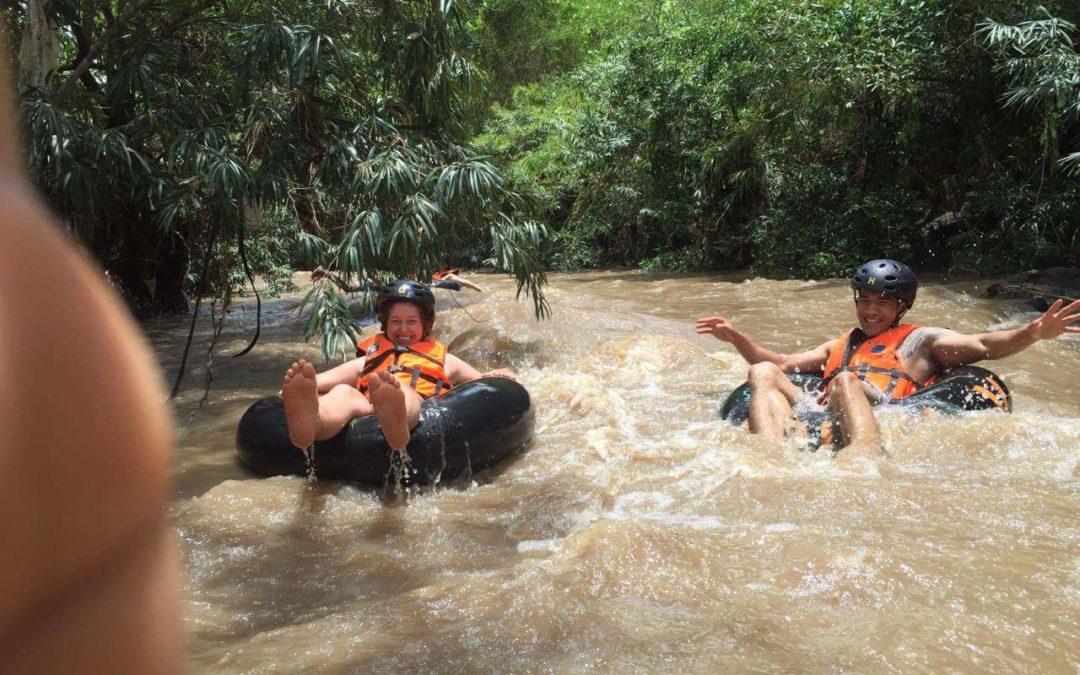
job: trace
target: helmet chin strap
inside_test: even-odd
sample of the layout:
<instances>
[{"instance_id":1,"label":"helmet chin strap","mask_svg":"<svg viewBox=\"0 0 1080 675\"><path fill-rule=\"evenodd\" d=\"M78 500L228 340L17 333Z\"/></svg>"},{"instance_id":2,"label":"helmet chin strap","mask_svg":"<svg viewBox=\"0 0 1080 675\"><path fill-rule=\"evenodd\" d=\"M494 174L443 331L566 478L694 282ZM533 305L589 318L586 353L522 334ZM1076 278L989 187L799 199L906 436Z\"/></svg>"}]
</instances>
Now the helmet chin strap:
<instances>
[{"instance_id":1,"label":"helmet chin strap","mask_svg":"<svg viewBox=\"0 0 1080 675\"><path fill-rule=\"evenodd\" d=\"M906 313L910 309L905 301L901 300L899 301L901 309L890 328L894 328L899 325L901 320Z\"/></svg>"}]
</instances>

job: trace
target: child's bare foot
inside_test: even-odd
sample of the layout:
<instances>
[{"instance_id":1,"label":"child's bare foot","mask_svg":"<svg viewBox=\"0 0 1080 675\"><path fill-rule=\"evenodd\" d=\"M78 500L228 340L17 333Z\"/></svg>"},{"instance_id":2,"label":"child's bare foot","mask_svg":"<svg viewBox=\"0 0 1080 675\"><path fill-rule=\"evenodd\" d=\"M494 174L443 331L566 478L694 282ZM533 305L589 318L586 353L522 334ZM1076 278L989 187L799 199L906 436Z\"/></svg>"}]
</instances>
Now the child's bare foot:
<instances>
[{"instance_id":1,"label":"child's bare foot","mask_svg":"<svg viewBox=\"0 0 1080 675\"><path fill-rule=\"evenodd\" d=\"M305 450L314 442L319 407L315 368L303 358L297 363L293 363L285 375L282 391L290 441L298 448Z\"/></svg>"},{"instance_id":2,"label":"child's bare foot","mask_svg":"<svg viewBox=\"0 0 1080 675\"><path fill-rule=\"evenodd\" d=\"M385 371L377 371L369 381L369 397L385 438L392 449L400 451L404 450L410 439L404 391L402 391L400 381L393 375Z\"/></svg>"}]
</instances>

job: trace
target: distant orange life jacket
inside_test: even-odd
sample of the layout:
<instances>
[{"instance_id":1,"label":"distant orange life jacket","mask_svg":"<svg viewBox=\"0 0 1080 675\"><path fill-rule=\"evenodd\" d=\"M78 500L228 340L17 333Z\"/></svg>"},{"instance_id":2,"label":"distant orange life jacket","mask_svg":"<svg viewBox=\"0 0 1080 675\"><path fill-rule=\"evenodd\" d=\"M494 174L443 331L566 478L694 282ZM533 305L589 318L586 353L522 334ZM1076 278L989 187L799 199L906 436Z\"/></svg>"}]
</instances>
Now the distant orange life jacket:
<instances>
[{"instance_id":1,"label":"distant orange life jacket","mask_svg":"<svg viewBox=\"0 0 1080 675\"><path fill-rule=\"evenodd\" d=\"M449 268L442 270L438 271L432 274L432 281L440 281L452 274L456 274L460 273L461 269L459 268Z\"/></svg>"},{"instance_id":2,"label":"distant orange life jacket","mask_svg":"<svg viewBox=\"0 0 1080 675\"><path fill-rule=\"evenodd\" d=\"M841 372L854 372L859 379L875 385L890 399L897 400L916 392L927 384L916 381L905 369L898 355L898 350L904 341L918 326L906 324L887 330L875 337L857 341L865 335L853 328L835 341L825 366L821 388L827 397L833 378Z\"/></svg>"},{"instance_id":3,"label":"distant orange life jacket","mask_svg":"<svg viewBox=\"0 0 1080 675\"><path fill-rule=\"evenodd\" d=\"M357 380L356 386L362 393L367 394L369 380L373 373L379 370L384 370L393 374L404 384L416 390L423 399L437 395L451 388L444 366L447 353L446 345L433 340L424 340L408 346L394 344L382 332L360 342L357 346L357 353L366 357L366 362Z\"/></svg>"}]
</instances>

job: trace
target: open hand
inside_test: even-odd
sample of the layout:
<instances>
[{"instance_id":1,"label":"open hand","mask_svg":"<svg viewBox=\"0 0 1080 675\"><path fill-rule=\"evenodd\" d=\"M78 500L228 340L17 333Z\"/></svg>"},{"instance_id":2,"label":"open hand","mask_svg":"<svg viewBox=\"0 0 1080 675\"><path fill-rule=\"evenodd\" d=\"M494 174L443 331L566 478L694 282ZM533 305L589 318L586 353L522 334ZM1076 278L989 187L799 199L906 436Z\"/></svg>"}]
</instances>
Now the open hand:
<instances>
[{"instance_id":1,"label":"open hand","mask_svg":"<svg viewBox=\"0 0 1080 675\"><path fill-rule=\"evenodd\" d=\"M718 316L713 317L699 318L696 323L696 330L697 334L710 334L720 340L727 342L731 342L738 333L738 332L726 318Z\"/></svg>"},{"instance_id":2,"label":"open hand","mask_svg":"<svg viewBox=\"0 0 1080 675\"><path fill-rule=\"evenodd\" d=\"M1036 339L1052 339L1064 333L1080 333L1080 326L1070 325L1080 322L1080 300L1077 300L1062 308L1063 301L1059 299L1052 304L1042 316L1031 323L1029 327Z\"/></svg>"}]
</instances>

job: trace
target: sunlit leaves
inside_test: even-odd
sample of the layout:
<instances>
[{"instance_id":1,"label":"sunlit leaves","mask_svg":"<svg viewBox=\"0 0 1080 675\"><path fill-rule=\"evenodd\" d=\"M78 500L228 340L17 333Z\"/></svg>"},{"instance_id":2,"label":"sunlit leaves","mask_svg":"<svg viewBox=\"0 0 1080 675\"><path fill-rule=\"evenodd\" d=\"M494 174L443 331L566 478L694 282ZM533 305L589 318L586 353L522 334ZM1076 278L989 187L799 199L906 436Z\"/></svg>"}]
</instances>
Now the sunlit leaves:
<instances>
[{"instance_id":1,"label":"sunlit leaves","mask_svg":"<svg viewBox=\"0 0 1080 675\"><path fill-rule=\"evenodd\" d=\"M101 89L78 86L59 108L48 89L25 93L23 109L32 166L51 199L87 236L87 246L104 258L122 258L120 249L130 246L197 258L205 253L209 228L220 227L227 242L239 227L249 227L248 253L268 275L278 279L287 265L324 265L355 281L391 275L422 277L451 261L443 259L456 245L478 249L492 221L513 230L511 214L522 204L495 169L463 142L461 121L469 98L484 78L468 56L469 40L463 29L474 3L464 0L404 0L386 3L357 0L198 3L158 0L139 4L129 23L111 37L91 70ZM316 313L306 327L323 335L325 352L337 354L350 327L345 305L321 291L311 296L304 308ZM76 54L75 33L106 24L109 3L91 3L84 8L59 10L64 53ZM215 293L242 278L233 248L211 256L210 279L198 280L194 269L178 269L190 293L201 280ZM153 257L138 251L146 260L136 286L159 273ZM509 270L526 276L539 293L540 267ZM289 239L282 246L259 228L264 220ZM249 224L243 207L254 203L262 215ZM527 235L518 245L540 247L539 239Z\"/></svg>"},{"instance_id":2,"label":"sunlit leaves","mask_svg":"<svg viewBox=\"0 0 1080 675\"><path fill-rule=\"evenodd\" d=\"M1073 23L1051 16L1045 9L1039 8L1045 18L1010 25L989 21L982 23L979 32L984 41L1000 56L995 70L1003 75L1010 88L1003 96L1005 106L1034 112L1041 117L1043 145L1046 149L1044 160L1052 164L1058 157L1057 144L1059 129L1080 118L1080 55L1075 48L1073 37L1077 29ZM1060 165L1070 174L1077 173L1079 152L1060 160Z\"/></svg>"},{"instance_id":3,"label":"sunlit leaves","mask_svg":"<svg viewBox=\"0 0 1080 675\"><path fill-rule=\"evenodd\" d=\"M349 314L348 305L335 286L327 278L315 283L305 296L300 309L301 313L308 312L308 318L305 328L306 335L320 335L322 351L327 358L338 358L344 361L355 356L355 345L359 340L360 330Z\"/></svg>"}]
</instances>

